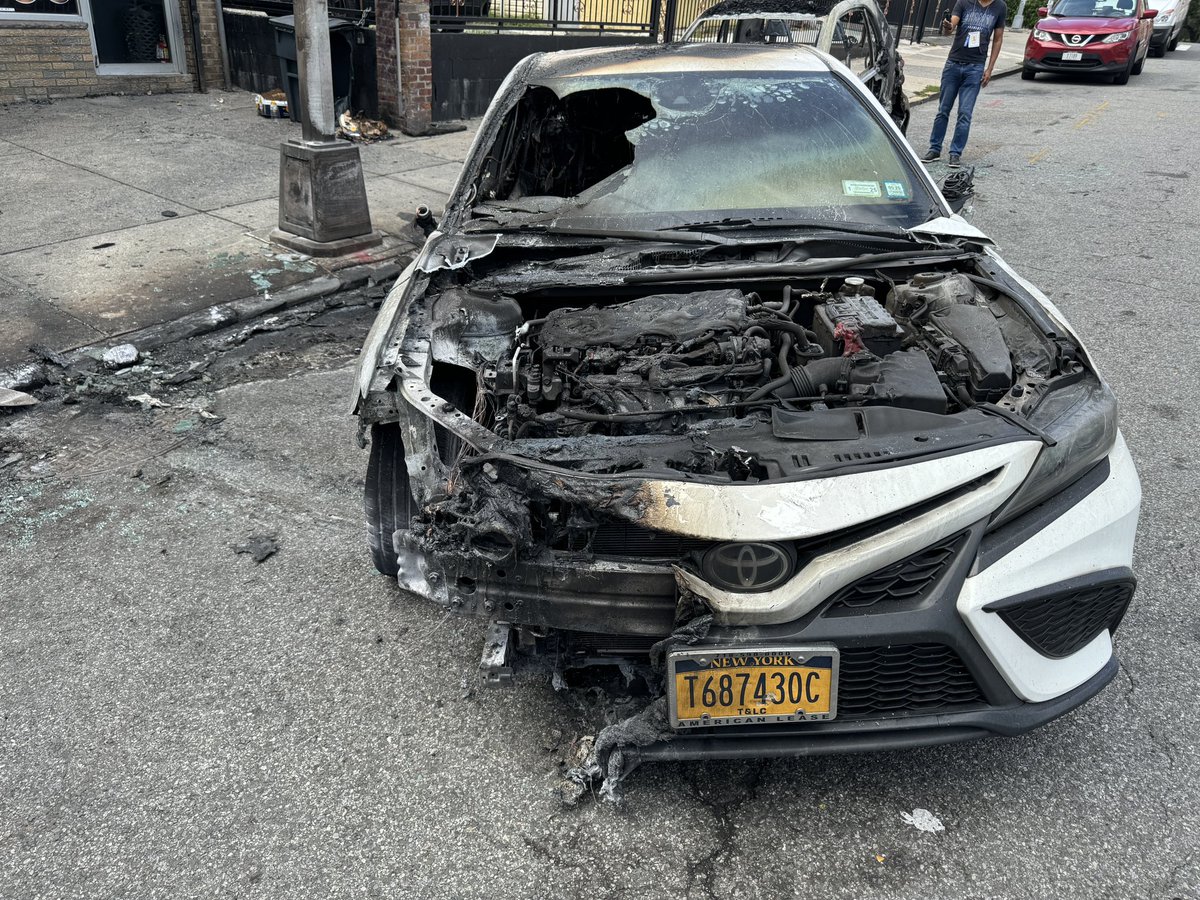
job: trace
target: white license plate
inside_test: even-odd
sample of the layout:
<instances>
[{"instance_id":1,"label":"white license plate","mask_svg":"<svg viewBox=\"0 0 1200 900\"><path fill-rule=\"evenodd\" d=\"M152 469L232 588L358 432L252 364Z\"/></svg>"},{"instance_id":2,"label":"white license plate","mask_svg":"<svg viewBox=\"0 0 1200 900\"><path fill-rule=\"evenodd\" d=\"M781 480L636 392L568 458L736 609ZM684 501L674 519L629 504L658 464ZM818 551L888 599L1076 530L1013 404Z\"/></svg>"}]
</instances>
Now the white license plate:
<instances>
[{"instance_id":1,"label":"white license plate","mask_svg":"<svg viewBox=\"0 0 1200 900\"><path fill-rule=\"evenodd\" d=\"M1063 61L1081 61L1084 55L1080 52L1073 52L1069 51L1063 53Z\"/></svg>"}]
</instances>

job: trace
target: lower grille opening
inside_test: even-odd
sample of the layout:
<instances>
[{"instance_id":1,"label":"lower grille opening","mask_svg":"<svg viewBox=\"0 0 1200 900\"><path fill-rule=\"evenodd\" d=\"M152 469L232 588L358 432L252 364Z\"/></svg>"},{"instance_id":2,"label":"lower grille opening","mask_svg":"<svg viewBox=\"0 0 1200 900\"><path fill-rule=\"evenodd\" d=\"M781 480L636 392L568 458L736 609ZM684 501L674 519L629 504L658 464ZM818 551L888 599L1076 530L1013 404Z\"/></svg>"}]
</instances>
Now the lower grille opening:
<instances>
[{"instance_id":1,"label":"lower grille opening","mask_svg":"<svg viewBox=\"0 0 1200 900\"><path fill-rule=\"evenodd\" d=\"M1105 630L1115 631L1132 599L1136 582L1129 578L1059 592L1048 596L1011 603L1004 600L985 607L986 611L994 612L1028 644L1044 656L1051 658L1063 658L1079 651Z\"/></svg>"},{"instance_id":2,"label":"lower grille opening","mask_svg":"<svg viewBox=\"0 0 1200 900\"><path fill-rule=\"evenodd\" d=\"M595 554L603 556L622 556L671 559L681 558L693 551L703 552L712 546L714 542L651 529L634 524L617 522L613 523L604 523L597 527L592 536L591 549Z\"/></svg>"},{"instance_id":3,"label":"lower grille opening","mask_svg":"<svg viewBox=\"0 0 1200 900\"><path fill-rule=\"evenodd\" d=\"M987 703L977 683L954 649L940 643L860 648L840 648L841 657L838 680L837 719L867 718L896 714L927 712ZM646 659L657 638L574 632L565 636L566 661L582 662L586 658L594 663L606 659Z\"/></svg>"},{"instance_id":4,"label":"lower grille opening","mask_svg":"<svg viewBox=\"0 0 1200 900\"><path fill-rule=\"evenodd\" d=\"M986 703L977 683L956 652L949 647L937 643L867 648L842 648L837 697L838 718L865 718L894 713L915 712Z\"/></svg>"}]
</instances>

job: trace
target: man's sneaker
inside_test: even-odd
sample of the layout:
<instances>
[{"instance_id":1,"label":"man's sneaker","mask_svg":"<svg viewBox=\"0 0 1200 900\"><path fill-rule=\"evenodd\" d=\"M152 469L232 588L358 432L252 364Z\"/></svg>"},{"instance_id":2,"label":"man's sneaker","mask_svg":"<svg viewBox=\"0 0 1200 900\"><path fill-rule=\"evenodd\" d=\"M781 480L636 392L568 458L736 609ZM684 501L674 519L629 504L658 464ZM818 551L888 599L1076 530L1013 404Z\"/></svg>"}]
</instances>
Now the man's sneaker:
<instances>
[{"instance_id":1,"label":"man's sneaker","mask_svg":"<svg viewBox=\"0 0 1200 900\"><path fill-rule=\"evenodd\" d=\"M952 153L949 156L948 164L949 168L961 168L961 155Z\"/></svg>"},{"instance_id":2,"label":"man's sneaker","mask_svg":"<svg viewBox=\"0 0 1200 900\"><path fill-rule=\"evenodd\" d=\"M930 148L923 156L919 157L922 162L931 162L939 159L941 155L940 151L936 151Z\"/></svg>"}]
</instances>

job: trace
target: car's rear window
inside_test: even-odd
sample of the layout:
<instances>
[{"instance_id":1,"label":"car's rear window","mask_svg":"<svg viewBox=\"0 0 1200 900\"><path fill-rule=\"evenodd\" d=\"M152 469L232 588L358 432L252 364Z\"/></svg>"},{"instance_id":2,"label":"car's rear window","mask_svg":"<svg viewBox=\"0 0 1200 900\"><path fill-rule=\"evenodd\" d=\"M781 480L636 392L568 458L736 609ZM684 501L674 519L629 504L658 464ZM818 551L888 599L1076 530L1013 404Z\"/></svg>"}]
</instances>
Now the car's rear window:
<instances>
[{"instance_id":1,"label":"car's rear window","mask_svg":"<svg viewBox=\"0 0 1200 900\"><path fill-rule=\"evenodd\" d=\"M685 40L690 43L708 42L725 43L794 43L817 47L823 20L815 17L799 19L787 18L740 18L701 19L688 33Z\"/></svg>"}]
</instances>

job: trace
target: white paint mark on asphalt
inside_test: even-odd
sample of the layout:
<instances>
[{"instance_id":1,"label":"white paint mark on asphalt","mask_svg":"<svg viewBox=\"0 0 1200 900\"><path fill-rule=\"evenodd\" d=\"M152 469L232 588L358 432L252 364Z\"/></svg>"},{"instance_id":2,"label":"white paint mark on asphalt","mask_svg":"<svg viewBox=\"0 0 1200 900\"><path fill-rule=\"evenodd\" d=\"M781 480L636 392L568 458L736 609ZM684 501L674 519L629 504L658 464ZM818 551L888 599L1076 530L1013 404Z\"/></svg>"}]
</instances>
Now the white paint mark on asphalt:
<instances>
[{"instance_id":1,"label":"white paint mark on asphalt","mask_svg":"<svg viewBox=\"0 0 1200 900\"><path fill-rule=\"evenodd\" d=\"M1176 46L1178 51L1186 51L1191 49L1192 45L1190 44L1180 44Z\"/></svg>"},{"instance_id":2,"label":"white paint mark on asphalt","mask_svg":"<svg viewBox=\"0 0 1200 900\"><path fill-rule=\"evenodd\" d=\"M930 811L922 808L915 808L912 813L902 813L901 817L904 822L922 832L933 833L945 831L945 827L939 818Z\"/></svg>"}]
</instances>

